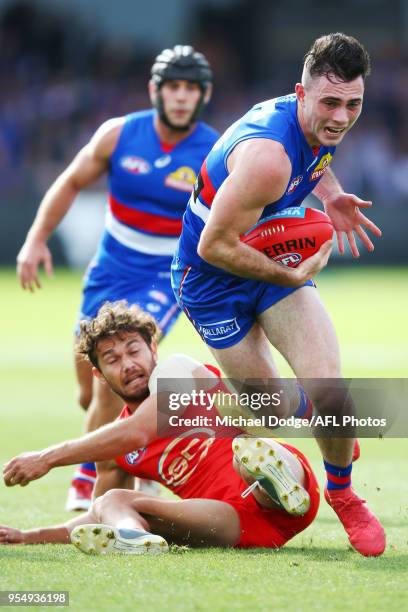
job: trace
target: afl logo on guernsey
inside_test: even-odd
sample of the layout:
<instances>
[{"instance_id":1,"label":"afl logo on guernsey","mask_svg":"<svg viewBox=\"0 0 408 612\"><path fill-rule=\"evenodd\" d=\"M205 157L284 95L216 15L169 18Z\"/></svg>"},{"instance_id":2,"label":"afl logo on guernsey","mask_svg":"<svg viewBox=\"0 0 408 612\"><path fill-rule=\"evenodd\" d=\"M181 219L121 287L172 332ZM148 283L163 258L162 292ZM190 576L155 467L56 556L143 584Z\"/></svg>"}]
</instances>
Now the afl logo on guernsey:
<instances>
[{"instance_id":1,"label":"afl logo on guernsey","mask_svg":"<svg viewBox=\"0 0 408 612\"><path fill-rule=\"evenodd\" d=\"M134 156L126 156L121 158L119 163L122 168L127 171L133 174L147 174L151 172L151 165L144 159L140 157Z\"/></svg>"},{"instance_id":2,"label":"afl logo on guernsey","mask_svg":"<svg viewBox=\"0 0 408 612\"><path fill-rule=\"evenodd\" d=\"M146 448L143 448L136 450L129 453L125 455L125 459L128 464L130 465L134 465L140 461L143 457L146 451Z\"/></svg>"},{"instance_id":3,"label":"afl logo on guernsey","mask_svg":"<svg viewBox=\"0 0 408 612\"><path fill-rule=\"evenodd\" d=\"M299 175L291 181L291 182L286 193L286 195L290 195L298 186L302 181L303 179L303 175Z\"/></svg>"}]
</instances>

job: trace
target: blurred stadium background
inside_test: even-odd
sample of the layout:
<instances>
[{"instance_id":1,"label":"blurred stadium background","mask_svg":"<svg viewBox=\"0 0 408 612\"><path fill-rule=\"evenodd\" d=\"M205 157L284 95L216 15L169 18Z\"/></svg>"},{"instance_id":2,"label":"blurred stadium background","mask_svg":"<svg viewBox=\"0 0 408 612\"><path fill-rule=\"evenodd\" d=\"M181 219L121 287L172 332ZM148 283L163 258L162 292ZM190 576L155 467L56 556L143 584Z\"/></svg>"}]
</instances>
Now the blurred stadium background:
<instances>
[{"instance_id":1,"label":"blurred stadium background","mask_svg":"<svg viewBox=\"0 0 408 612\"><path fill-rule=\"evenodd\" d=\"M207 55L215 73L215 95L206 115L209 123L222 130L256 102L292 91L300 74L302 57L312 40L322 33L339 30L355 35L366 45L372 56L373 72L368 81L363 115L336 154L334 167L345 188L376 202L371 216L384 230L384 238L377 242L375 256L362 255L366 263L408 263L408 251L405 238L408 221L408 116L406 110L406 93L408 86L408 2L404 0L344 0L341 4L322 1L270 0L163 0L119 0L115 3L105 0L0 0L0 155L1 223L0 265L13 264L44 190L105 119L149 106L146 87L153 58L164 47L179 43L192 44ZM83 197L54 239L53 248L57 263L83 264L92 251L103 218L104 187L103 182ZM83 215L80 228L75 214ZM72 225L75 229L75 243L72 242Z\"/></svg>"}]
</instances>

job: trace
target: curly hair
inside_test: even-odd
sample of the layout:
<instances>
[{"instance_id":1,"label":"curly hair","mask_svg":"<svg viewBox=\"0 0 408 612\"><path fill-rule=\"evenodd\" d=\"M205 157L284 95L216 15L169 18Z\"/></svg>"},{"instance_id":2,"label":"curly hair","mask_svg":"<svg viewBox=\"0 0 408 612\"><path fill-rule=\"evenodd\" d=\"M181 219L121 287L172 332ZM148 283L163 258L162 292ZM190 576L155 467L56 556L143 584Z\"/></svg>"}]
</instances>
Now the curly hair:
<instances>
[{"instance_id":1,"label":"curly hair","mask_svg":"<svg viewBox=\"0 0 408 612\"><path fill-rule=\"evenodd\" d=\"M97 354L97 346L99 341L114 335L129 332L138 332L150 347L152 342L158 339L159 331L156 323L150 315L146 313L137 305L130 305L124 300L114 302L105 302L99 310L97 316L93 319L81 321L76 347L77 354L81 355L99 369Z\"/></svg>"},{"instance_id":2,"label":"curly hair","mask_svg":"<svg viewBox=\"0 0 408 612\"><path fill-rule=\"evenodd\" d=\"M368 53L360 42L353 37L340 33L332 33L316 39L307 53L304 58L304 67L309 73L311 77L326 76L333 75L342 81L347 82L351 81L360 76L364 78L370 74L370 58Z\"/></svg>"}]
</instances>

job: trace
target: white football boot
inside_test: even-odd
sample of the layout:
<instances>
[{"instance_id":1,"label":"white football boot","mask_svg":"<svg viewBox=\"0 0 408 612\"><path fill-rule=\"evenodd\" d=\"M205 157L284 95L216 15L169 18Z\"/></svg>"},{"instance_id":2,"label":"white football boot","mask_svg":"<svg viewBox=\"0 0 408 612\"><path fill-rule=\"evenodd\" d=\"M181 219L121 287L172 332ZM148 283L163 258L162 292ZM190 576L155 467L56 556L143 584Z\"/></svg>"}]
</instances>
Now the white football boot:
<instances>
[{"instance_id":1,"label":"white football boot","mask_svg":"<svg viewBox=\"0 0 408 612\"><path fill-rule=\"evenodd\" d=\"M138 529L118 528L103 524L86 524L75 527L72 531L70 537L73 545L86 554L156 554L168 552L169 547L165 539L160 536Z\"/></svg>"},{"instance_id":2,"label":"white football boot","mask_svg":"<svg viewBox=\"0 0 408 612\"><path fill-rule=\"evenodd\" d=\"M290 514L299 516L303 515L309 510L310 504L309 494L295 476L283 454L279 450L279 446L266 438L237 437L233 440L232 449L235 458L249 473L256 481L241 495L245 497L253 491L255 487L260 486L276 504Z\"/></svg>"}]
</instances>

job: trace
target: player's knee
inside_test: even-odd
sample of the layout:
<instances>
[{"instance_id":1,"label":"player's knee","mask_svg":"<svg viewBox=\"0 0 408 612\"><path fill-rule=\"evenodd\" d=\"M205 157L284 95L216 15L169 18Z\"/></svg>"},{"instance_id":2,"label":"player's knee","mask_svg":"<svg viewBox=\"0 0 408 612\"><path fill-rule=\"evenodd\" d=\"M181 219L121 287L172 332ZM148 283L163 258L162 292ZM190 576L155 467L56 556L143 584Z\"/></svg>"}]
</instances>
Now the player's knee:
<instances>
[{"instance_id":1,"label":"player's knee","mask_svg":"<svg viewBox=\"0 0 408 612\"><path fill-rule=\"evenodd\" d=\"M115 507L123 501L125 491L121 489L111 489L93 501L92 510L96 515L101 522L102 522L104 513L111 508Z\"/></svg>"}]
</instances>

